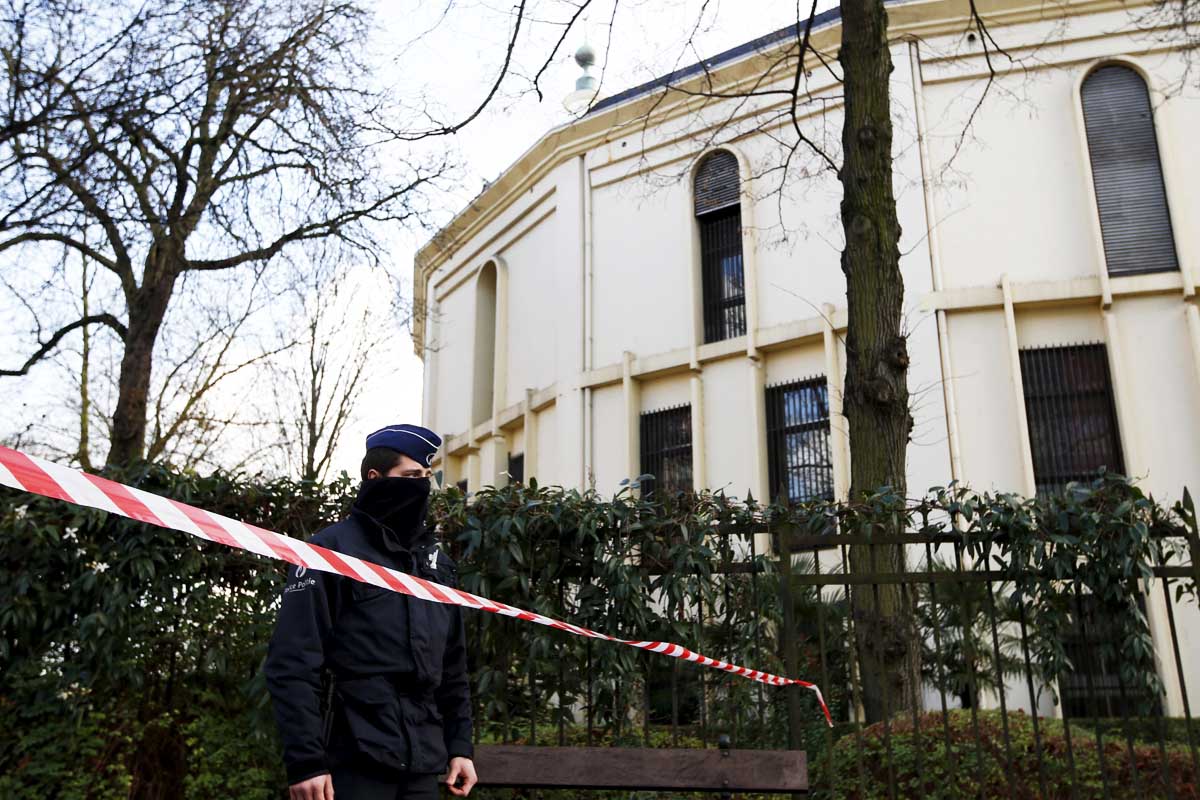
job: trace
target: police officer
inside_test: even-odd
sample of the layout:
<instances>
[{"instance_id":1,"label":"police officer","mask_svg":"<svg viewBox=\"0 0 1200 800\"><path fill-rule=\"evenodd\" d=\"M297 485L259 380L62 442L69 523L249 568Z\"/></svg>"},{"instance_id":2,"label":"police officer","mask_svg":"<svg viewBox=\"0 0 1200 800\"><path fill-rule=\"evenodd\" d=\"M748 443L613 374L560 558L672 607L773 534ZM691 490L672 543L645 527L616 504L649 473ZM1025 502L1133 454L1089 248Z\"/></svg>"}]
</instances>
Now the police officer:
<instances>
[{"instance_id":1,"label":"police officer","mask_svg":"<svg viewBox=\"0 0 1200 800\"><path fill-rule=\"evenodd\" d=\"M291 800L347 800L436 800L438 775L448 768L447 782L453 795L466 796L477 780L472 760L472 725L464 631L460 608L421 600L328 573L296 567L291 568L264 670L282 740ZM361 470L362 483L348 518L315 534L312 543L450 586L456 583L455 564L438 549L424 522L431 488L429 465L442 440L430 430L415 425L392 425L368 435Z\"/></svg>"}]
</instances>

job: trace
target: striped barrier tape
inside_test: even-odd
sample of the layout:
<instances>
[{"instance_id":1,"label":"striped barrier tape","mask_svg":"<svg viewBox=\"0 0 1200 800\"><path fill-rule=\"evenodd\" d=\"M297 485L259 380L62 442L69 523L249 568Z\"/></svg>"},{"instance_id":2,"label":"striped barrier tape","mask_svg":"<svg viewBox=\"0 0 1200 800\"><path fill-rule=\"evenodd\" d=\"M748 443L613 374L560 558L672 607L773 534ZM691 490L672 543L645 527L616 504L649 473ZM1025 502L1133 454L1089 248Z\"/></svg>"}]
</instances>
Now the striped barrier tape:
<instances>
[{"instance_id":1,"label":"striped barrier tape","mask_svg":"<svg viewBox=\"0 0 1200 800\"><path fill-rule=\"evenodd\" d=\"M521 619L584 637L613 642L680 659L773 686L799 686L814 691L828 724L833 723L819 686L810 682L779 676L705 656L673 643L622 639L484 598L211 512L187 504L0 446L0 485L112 513L299 566L324 571L428 601L456 605Z\"/></svg>"}]
</instances>

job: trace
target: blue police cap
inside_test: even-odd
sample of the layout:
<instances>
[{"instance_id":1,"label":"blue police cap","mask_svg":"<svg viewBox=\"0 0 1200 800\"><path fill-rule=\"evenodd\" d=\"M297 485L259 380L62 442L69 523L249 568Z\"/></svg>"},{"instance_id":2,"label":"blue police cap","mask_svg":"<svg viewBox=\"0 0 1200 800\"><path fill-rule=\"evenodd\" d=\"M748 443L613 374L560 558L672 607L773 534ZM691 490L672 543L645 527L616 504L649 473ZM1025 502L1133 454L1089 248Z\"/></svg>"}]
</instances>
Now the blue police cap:
<instances>
[{"instance_id":1,"label":"blue police cap","mask_svg":"<svg viewBox=\"0 0 1200 800\"><path fill-rule=\"evenodd\" d=\"M366 439L366 449L381 447L395 450L408 456L419 463L427 466L431 465L435 454L443 440L431 430L417 425L401 424L386 427L369 434Z\"/></svg>"}]
</instances>

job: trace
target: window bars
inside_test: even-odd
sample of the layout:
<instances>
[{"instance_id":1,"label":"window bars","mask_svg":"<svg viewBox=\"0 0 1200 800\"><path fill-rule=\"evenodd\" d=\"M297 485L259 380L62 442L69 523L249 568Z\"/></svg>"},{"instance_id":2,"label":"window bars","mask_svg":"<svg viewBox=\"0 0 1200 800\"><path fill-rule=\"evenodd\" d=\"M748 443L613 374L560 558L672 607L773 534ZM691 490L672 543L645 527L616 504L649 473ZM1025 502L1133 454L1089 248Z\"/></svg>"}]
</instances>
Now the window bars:
<instances>
[{"instance_id":1,"label":"window bars","mask_svg":"<svg viewBox=\"0 0 1200 800\"><path fill-rule=\"evenodd\" d=\"M746 329L744 268L743 263L740 208L735 206L698 217L700 239L705 343L713 342L745 335Z\"/></svg>"},{"instance_id":2,"label":"window bars","mask_svg":"<svg viewBox=\"0 0 1200 800\"><path fill-rule=\"evenodd\" d=\"M808 379L767 387L766 398L770 500L783 496L789 501L798 502L821 499L833 500L834 492L827 380L823 375Z\"/></svg>"},{"instance_id":3,"label":"window bars","mask_svg":"<svg viewBox=\"0 0 1200 800\"><path fill-rule=\"evenodd\" d=\"M1019 354L1037 494L1061 492L1068 482L1088 480L1100 467L1119 474L1125 471L1105 344L1083 344L1079 345L1023 349Z\"/></svg>"},{"instance_id":4,"label":"window bars","mask_svg":"<svg viewBox=\"0 0 1200 800\"><path fill-rule=\"evenodd\" d=\"M641 473L654 476L642 483L642 494L647 497L659 490L669 493L692 490L692 432L690 403L674 407L641 414L640 422Z\"/></svg>"},{"instance_id":5,"label":"window bars","mask_svg":"<svg viewBox=\"0 0 1200 800\"><path fill-rule=\"evenodd\" d=\"M1138 73L1125 66L1109 65L1097 69L1088 76L1081 87L1081 103L1108 273L1114 275L1179 269L1156 136L1152 107L1146 84Z\"/></svg>"},{"instance_id":6,"label":"window bars","mask_svg":"<svg viewBox=\"0 0 1200 800\"><path fill-rule=\"evenodd\" d=\"M728 151L716 151L705 157L697 169L694 182L694 208L699 228L705 342L713 342L744 335L746 331L744 270L742 244L739 167L736 157Z\"/></svg>"}]
</instances>

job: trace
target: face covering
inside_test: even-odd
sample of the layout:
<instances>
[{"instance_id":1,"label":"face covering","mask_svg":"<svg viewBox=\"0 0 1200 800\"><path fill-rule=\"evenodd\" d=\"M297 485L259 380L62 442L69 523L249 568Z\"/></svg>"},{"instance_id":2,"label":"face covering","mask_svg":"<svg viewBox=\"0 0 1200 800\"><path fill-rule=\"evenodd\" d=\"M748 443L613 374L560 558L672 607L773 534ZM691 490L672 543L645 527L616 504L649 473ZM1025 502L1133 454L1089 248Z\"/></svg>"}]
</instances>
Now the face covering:
<instances>
[{"instance_id":1,"label":"face covering","mask_svg":"<svg viewBox=\"0 0 1200 800\"><path fill-rule=\"evenodd\" d=\"M424 523L431 486L430 479L391 477L382 477L363 481L354 505L355 509L366 515L381 527L386 543L408 548L418 540L424 531Z\"/></svg>"}]
</instances>

